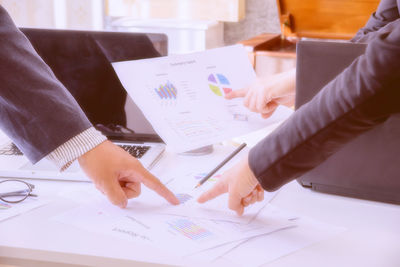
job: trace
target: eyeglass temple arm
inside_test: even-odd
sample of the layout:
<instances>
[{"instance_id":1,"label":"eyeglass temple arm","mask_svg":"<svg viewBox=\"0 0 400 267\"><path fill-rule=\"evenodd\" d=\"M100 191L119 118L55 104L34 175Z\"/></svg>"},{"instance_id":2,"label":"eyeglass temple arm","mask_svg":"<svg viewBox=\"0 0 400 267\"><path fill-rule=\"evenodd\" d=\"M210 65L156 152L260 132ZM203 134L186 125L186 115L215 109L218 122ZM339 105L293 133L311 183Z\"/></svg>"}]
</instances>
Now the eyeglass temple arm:
<instances>
[{"instance_id":1,"label":"eyeglass temple arm","mask_svg":"<svg viewBox=\"0 0 400 267\"><path fill-rule=\"evenodd\" d=\"M28 193L28 191L30 195L31 190L29 189L24 189L26 190L21 190L10 192L4 193L0 193L0 197L15 196Z\"/></svg>"}]
</instances>

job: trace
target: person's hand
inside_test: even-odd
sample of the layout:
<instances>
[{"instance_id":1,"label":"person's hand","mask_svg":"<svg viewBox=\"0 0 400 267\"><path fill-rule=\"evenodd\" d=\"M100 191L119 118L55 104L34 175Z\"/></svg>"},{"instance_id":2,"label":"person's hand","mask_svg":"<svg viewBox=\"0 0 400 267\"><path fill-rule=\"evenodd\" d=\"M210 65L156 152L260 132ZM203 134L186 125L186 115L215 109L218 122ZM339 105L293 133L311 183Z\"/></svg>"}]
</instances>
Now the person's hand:
<instances>
[{"instance_id":1,"label":"person's hand","mask_svg":"<svg viewBox=\"0 0 400 267\"><path fill-rule=\"evenodd\" d=\"M258 201L262 201L264 198L264 191L258 182L258 181L252 172L249 166L247 156L242 161L224 173L216 184L210 189L202 194L197 200L200 204L215 198L220 195L228 192L229 196L228 207L239 215L243 215L244 208Z\"/></svg>"},{"instance_id":2,"label":"person's hand","mask_svg":"<svg viewBox=\"0 0 400 267\"><path fill-rule=\"evenodd\" d=\"M153 190L172 204L179 204L179 201L174 194L163 185L158 179L145 169L139 161L121 148L109 141L105 141L93 149L78 158L79 163L82 169L100 191L104 193L113 204L122 207L126 207L128 199L138 197L141 192L141 183Z\"/></svg>"},{"instance_id":3,"label":"person's hand","mask_svg":"<svg viewBox=\"0 0 400 267\"><path fill-rule=\"evenodd\" d=\"M263 118L267 118L271 116L275 110L280 105L285 105L290 107L294 105L295 85L295 69L292 70L276 74L263 78L258 78L256 82L250 86L250 87L233 91L225 95L225 98L230 99L241 97L244 97L243 104L253 112L260 113Z\"/></svg>"}]
</instances>

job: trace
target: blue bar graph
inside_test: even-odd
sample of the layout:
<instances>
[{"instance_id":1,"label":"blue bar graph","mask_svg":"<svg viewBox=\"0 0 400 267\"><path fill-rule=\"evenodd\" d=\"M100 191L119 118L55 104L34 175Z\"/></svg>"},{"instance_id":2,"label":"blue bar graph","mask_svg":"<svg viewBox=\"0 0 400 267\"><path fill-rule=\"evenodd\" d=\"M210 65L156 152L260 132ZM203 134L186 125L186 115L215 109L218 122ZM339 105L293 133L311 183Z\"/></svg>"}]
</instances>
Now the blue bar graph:
<instances>
[{"instance_id":1,"label":"blue bar graph","mask_svg":"<svg viewBox=\"0 0 400 267\"><path fill-rule=\"evenodd\" d=\"M178 91L176 87L170 82L169 81L165 84L161 85L157 88L154 89L154 90L159 97L161 99L165 100L170 99L175 100L173 99L177 99Z\"/></svg>"}]
</instances>

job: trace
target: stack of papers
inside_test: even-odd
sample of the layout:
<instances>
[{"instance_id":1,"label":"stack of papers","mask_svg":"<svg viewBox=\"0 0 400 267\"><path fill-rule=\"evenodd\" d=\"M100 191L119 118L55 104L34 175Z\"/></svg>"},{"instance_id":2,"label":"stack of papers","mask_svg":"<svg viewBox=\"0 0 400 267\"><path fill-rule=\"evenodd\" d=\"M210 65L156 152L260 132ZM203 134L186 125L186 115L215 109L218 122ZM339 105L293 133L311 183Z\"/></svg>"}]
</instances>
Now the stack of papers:
<instances>
[{"instance_id":1,"label":"stack of papers","mask_svg":"<svg viewBox=\"0 0 400 267\"><path fill-rule=\"evenodd\" d=\"M94 196L98 193L93 193L92 197L83 205L60 215L54 218L59 222L66 223L88 231L112 236L118 238L140 243L146 243L167 250L180 257L188 256L229 243L242 241L290 227L295 225L283 214L279 214L276 210L272 211L270 207L265 207L269 200L267 199L259 205L254 207L250 216L239 217L227 210L226 205L221 205L222 199L218 199L211 201L209 206L204 207L191 199L178 206L172 206L156 196L153 192L145 189L140 198L130 201L126 209L121 209L110 204L102 195ZM272 215L267 219L258 219L256 214L265 209ZM74 200L85 198L78 198L75 192ZM191 216L197 212L197 216Z\"/></svg>"},{"instance_id":2,"label":"stack of papers","mask_svg":"<svg viewBox=\"0 0 400 267\"><path fill-rule=\"evenodd\" d=\"M275 259L313 243L343 231L342 227L338 228L280 210L269 203L276 193L266 193L265 200L246 209L245 215L240 217L228 209L226 195L215 199L204 205L198 204L196 200L199 195L217 181L219 174L212 178L198 192L192 188L198 178L193 172L186 175L177 175L173 178L167 177L169 188L176 194L183 204L176 206L172 206L153 192L144 187L140 198L130 200L126 209L121 209L110 204L101 194L94 190L89 195L87 190L80 192L67 192L63 194L80 203L79 207L54 217L57 221L71 225L87 231L137 243L149 245L168 251L173 255L195 262L211 263L222 258L226 260L232 261L232 266L250 266L256 266ZM266 253L265 246L259 243L264 243L271 249Z\"/></svg>"}]
</instances>

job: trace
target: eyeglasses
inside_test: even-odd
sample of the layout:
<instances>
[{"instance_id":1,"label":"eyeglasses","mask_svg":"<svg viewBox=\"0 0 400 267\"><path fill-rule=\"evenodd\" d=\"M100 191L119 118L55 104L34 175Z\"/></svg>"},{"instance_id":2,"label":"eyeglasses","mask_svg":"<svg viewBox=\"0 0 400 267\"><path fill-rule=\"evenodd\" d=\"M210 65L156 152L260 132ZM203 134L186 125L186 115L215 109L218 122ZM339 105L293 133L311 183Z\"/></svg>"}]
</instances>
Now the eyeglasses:
<instances>
[{"instance_id":1,"label":"eyeglasses","mask_svg":"<svg viewBox=\"0 0 400 267\"><path fill-rule=\"evenodd\" d=\"M32 195L32 191L35 187L34 185L20 180L2 180L4 181L0 181L0 198L3 202L12 203L18 203L24 201L26 198L31 197L37 197L37 195L33 194Z\"/></svg>"}]
</instances>

